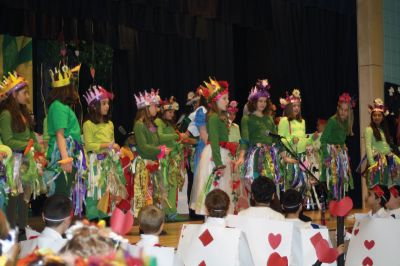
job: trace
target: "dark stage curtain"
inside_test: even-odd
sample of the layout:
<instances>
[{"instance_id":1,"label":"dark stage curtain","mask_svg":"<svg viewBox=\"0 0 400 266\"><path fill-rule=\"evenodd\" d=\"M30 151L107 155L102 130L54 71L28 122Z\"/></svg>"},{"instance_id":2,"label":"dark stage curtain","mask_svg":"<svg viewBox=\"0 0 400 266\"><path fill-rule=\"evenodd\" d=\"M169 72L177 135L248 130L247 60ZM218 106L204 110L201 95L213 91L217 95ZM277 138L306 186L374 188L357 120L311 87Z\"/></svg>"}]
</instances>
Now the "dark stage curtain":
<instances>
[{"instance_id":1,"label":"dark stage curtain","mask_svg":"<svg viewBox=\"0 0 400 266\"><path fill-rule=\"evenodd\" d=\"M272 86L271 92L273 101L278 104L278 98L295 87L300 88L303 99L303 115L307 122L307 132L314 132L317 118L327 118L335 112L338 95L345 91L357 97L358 91L356 13L356 0L150 0L89 0L85 1L71 0L66 3L60 1L30 0L8 0L0 2L0 33L21 34L42 39L56 39L62 30L66 39L94 40L108 44L114 48L113 73L113 89L117 97L113 107L115 128L121 125L129 131L132 127L135 111L133 94L141 89L160 88L163 97L175 94L182 104L188 91L193 90L210 75L230 82L231 96L243 105L247 98L249 89L258 78L268 78ZM360 161L358 106L355 110L354 137L349 138L348 143L353 169ZM354 174L356 189L352 192L356 207L361 206L361 190L360 177ZM118 141L122 141L122 136L117 134Z\"/></svg>"}]
</instances>

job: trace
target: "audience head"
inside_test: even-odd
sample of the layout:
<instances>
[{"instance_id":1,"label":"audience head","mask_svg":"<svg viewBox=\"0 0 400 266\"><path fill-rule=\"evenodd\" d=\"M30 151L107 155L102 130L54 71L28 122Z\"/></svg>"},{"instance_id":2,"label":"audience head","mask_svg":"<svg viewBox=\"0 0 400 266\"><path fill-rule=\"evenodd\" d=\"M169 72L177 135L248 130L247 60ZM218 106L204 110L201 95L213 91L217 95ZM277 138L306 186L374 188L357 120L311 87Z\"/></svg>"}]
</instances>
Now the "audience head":
<instances>
[{"instance_id":1,"label":"audience head","mask_svg":"<svg viewBox=\"0 0 400 266\"><path fill-rule=\"evenodd\" d=\"M138 217L139 225L140 229L142 230L144 234L152 234L159 235L162 231L164 223L164 218L165 216L163 211L157 207L153 205L149 205L142 208L139 213Z\"/></svg>"},{"instance_id":2,"label":"audience head","mask_svg":"<svg viewBox=\"0 0 400 266\"><path fill-rule=\"evenodd\" d=\"M375 209L379 209L382 207L386 208L385 207L390 198L390 192L387 186L376 184L370 188L368 192L367 203L368 207L374 210Z\"/></svg>"},{"instance_id":3,"label":"audience head","mask_svg":"<svg viewBox=\"0 0 400 266\"><path fill-rule=\"evenodd\" d=\"M63 234L67 230L71 223L73 211L72 207L72 203L70 199L65 196L61 195L54 195L47 198L44 204L42 216L46 226L53 228L60 228Z\"/></svg>"},{"instance_id":4,"label":"audience head","mask_svg":"<svg viewBox=\"0 0 400 266\"><path fill-rule=\"evenodd\" d=\"M264 176L260 176L254 180L251 186L251 202L253 206L256 205L264 204L269 205L272 201L274 198L276 187L274 182L270 179Z\"/></svg>"},{"instance_id":5,"label":"audience head","mask_svg":"<svg viewBox=\"0 0 400 266\"><path fill-rule=\"evenodd\" d=\"M208 193L205 200L205 204L208 214L209 217L222 218L226 216L230 205L230 201L229 197L226 192L220 189L214 189Z\"/></svg>"},{"instance_id":6,"label":"audience head","mask_svg":"<svg viewBox=\"0 0 400 266\"><path fill-rule=\"evenodd\" d=\"M294 189L288 189L288 190L284 192L282 199L282 207L286 215L287 214L295 214L299 215L302 209L303 198L301 193Z\"/></svg>"},{"instance_id":7,"label":"audience head","mask_svg":"<svg viewBox=\"0 0 400 266\"><path fill-rule=\"evenodd\" d=\"M389 188L390 194L390 198L388 202L386 203L386 207L387 209L392 210L400 208L400 186L398 185L394 185Z\"/></svg>"}]
</instances>

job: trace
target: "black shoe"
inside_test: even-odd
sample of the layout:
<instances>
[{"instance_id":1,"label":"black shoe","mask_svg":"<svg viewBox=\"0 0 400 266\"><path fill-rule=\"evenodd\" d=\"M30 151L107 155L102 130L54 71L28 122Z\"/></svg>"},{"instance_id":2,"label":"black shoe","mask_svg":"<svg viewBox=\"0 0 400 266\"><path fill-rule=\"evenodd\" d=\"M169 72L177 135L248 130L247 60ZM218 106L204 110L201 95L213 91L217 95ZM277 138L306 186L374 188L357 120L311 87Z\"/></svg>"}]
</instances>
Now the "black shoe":
<instances>
[{"instance_id":1,"label":"black shoe","mask_svg":"<svg viewBox=\"0 0 400 266\"><path fill-rule=\"evenodd\" d=\"M194 210L190 209L189 210L189 217L191 221L204 221L205 217L204 215L197 215Z\"/></svg>"}]
</instances>

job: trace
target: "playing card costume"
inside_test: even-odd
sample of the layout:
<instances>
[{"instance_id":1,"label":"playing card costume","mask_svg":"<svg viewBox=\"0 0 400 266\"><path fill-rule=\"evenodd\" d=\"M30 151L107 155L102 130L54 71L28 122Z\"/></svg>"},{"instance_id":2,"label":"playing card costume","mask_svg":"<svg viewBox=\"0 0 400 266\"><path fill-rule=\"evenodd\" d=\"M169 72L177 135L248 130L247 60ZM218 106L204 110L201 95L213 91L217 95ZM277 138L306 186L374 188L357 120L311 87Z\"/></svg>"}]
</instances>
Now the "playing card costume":
<instances>
[{"instance_id":1,"label":"playing card costume","mask_svg":"<svg viewBox=\"0 0 400 266\"><path fill-rule=\"evenodd\" d=\"M163 186L167 195L167 200L165 205L164 203L164 211L168 220L174 220L177 216L177 191L182 189L185 179L187 175L185 165L183 149L183 144L179 141L180 136L176 131L171 121L167 121L157 117L154 122L157 127L157 132L159 139L159 143L171 149L170 153L162 159L160 159ZM179 104L172 99L161 102L161 111L162 113L169 110L179 111Z\"/></svg>"},{"instance_id":2,"label":"playing card costume","mask_svg":"<svg viewBox=\"0 0 400 266\"><path fill-rule=\"evenodd\" d=\"M100 86L94 85L86 93L84 97L91 112L95 112L95 115L88 117L92 118L84 122L83 127L83 135L85 150L88 156L88 169L86 181L87 194L86 195L86 218L91 219L107 217L118 201L127 197L127 192L125 186L125 180L123 170L120 161L119 154L115 152L113 146L114 140L114 126L111 120L106 121L94 119L100 111L101 105L101 100L107 99L112 100L114 95ZM109 147L103 149L102 144L109 144Z\"/></svg>"},{"instance_id":3,"label":"playing card costume","mask_svg":"<svg viewBox=\"0 0 400 266\"><path fill-rule=\"evenodd\" d=\"M371 114L378 112L383 115L383 120L379 126L374 126L373 122L372 120L370 126L366 127L364 137L365 135L365 143L366 157L368 164L365 176L367 180L367 184L371 186L378 183L383 185L400 184L400 158L393 153L388 142L391 141L386 139L388 137L385 133L383 127L384 117L389 114L389 112L381 99L378 98L374 100L373 105L369 105L369 110ZM376 133L378 133L381 139L377 139Z\"/></svg>"},{"instance_id":4,"label":"playing card costume","mask_svg":"<svg viewBox=\"0 0 400 266\"><path fill-rule=\"evenodd\" d=\"M284 145L296 153L300 158L300 160L305 161L306 157L306 146L312 142L306 135L306 124L303 118L289 117L288 110L289 108L293 107L293 104L299 104L300 106L302 100L300 94L300 90L294 89L291 95L287 95L285 99L281 98L280 101L281 106L284 110L284 116L280 120L278 127L278 134L284 137L283 141ZM285 189L294 188L304 193L307 188L307 175L301 168L299 164L288 163L284 165L285 177ZM287 156L291 157L288 153ZM295 141L296 138L297 144Z\"/></svg>"},{"instance_id":5,"label":"playing card costume","mask_svg":"<svg viewBox=\"0 0 400 266\"><path fill-rule=\"evenodd\" d=\"M332 193L330 193L333 198L337 198L340 194L343 195L349 188L353 188L353 181L347 149L345 143L347 136L352 134L352 109L355 104L348 93L343 93L339 98L338 104L347 104L349 109L349 115L343 122L339 119L338 114L333 115L328 121L320 140L324 163L320 180L322 182L326 182L328 189Z\"/></svg>"},{"instance_id":6,"label":"playing card costume","mask_svg":"<svg viewBox=\"0 0 400 266\"><path fill-rule=\"evenodd\" d=\"M42 179L38 172L37 165L35 161L35 152L40 152L41 148L37 141L30 118L30 114L24 113L22 108L27 108L25 104L21 104L14 95L28 86L27 81L15 72L4 76L0 86L0 93L7 96L2 103L0 111L0 132L1 138L5 146L2 147L7 156L2 163L2 175L0 182L2 186L0 194L0 201L4 203L7 202L6 214L12 228L15 228L17 221L21 229L25 227L27 223L29 204L32 193L34 197L39 194L43 186ZM22 120L18 123L24 127L17 129L17 119ZM14 108L15 105L25 107ZM12 154L10 152L11 148Z\"/></svg>"},{"instance_id":7,"label":"playing card costume","mask_svg":"<svg viewBox=\"0 0 400 266\"><path fill-rule=\"evenodd\" d=\"M219 188L225 191L230 197L232 202L230 211L232 214L237 197L233 190L234 182L232 174L232 169L231 162L236 154L237 144L229 142L228 135L228 120L221 118L219 114L214 111L208 113L207 122L208 139L209 143L207 144L202 152L195 176L190 201L190 208L195 210L196 214L204 215L205 211L204 200L209 191L215 188ZM210 78L210 82L205 82L205 87L202 87L203 93L209 104L216 103L223 95L228 94L228 83L225 81L217 81ZM223 168L223 175L220 175L218 170Z\"/></svg>"}]
</instances>

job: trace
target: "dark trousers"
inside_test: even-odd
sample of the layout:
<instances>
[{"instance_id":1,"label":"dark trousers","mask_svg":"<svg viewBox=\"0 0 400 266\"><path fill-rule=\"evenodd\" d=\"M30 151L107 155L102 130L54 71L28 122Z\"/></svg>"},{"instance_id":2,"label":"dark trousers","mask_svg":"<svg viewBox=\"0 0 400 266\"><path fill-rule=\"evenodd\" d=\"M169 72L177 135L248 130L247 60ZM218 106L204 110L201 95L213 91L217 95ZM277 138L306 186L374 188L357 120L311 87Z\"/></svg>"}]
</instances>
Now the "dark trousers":
<instances>
[{"instance_id":1,"label":"dark trousers","mask_svg":"<svg viewBox=\"0 0 400 266\"><path fill-rule=\"evenodd\" d=\"M8 204L7 202L6 212L7 218L11 228L15 228L17 224L20 229L24 229L27 225L28 216L29 204L24 198L24 194L22 192L20 195L14 196L9 195Z\"/></svg>"}]
</instances>

